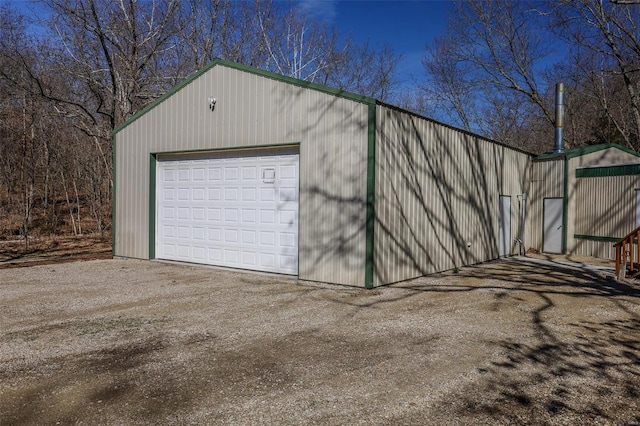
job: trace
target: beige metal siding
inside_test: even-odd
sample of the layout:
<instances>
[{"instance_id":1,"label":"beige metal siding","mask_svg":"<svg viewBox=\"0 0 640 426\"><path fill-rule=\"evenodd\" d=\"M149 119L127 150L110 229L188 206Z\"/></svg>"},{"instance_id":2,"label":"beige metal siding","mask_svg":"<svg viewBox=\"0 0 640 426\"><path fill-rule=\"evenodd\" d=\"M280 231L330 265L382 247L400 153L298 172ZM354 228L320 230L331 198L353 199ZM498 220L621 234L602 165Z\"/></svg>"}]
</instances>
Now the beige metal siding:
<instances>
[{"instance_id":1,"label":"beige metal siding","mask_svg":"<svg viewBox=\"0 0 640 426\"><path fill-rule=\"evenodd\" d=\"M630 153L626 152L614 147L612 147L570 159L571 163L570 166L572 171L573 170L578 167L593 166L602 166L618 164L633 163L637 163L640 159L640 158Z\"/></svg>"},{"instance_id":2,"label":"beige metal siding","mask_svg":"<svg viewBox=\"0 0 640 426\"><path fill-rule=\"evenodd\" d=\"M559 159L550 161L533 162L531 166L531 178L529 188L527 206L527 223L526 228L527 230L525 243L527 247L542 251L543 245L543 207L545 198L564 198L564 158Z\"/></svg>"},{"instance_id":3,"label":"beige metal siding","mask_svg":"<svg viewBox=\"0 0 640 426\"><path fill-rule=\"evenodd\" d=\"M576 202L574 234L592 237L620 238L631 232L635 228L636 214L636 189L640 189L640 176L589 177L575 178L575 196ZM613 258L612 241L594 241L579 238L574 240L575 246L571 252L576 254L608 258Z\"/></svg>"},{"instance_id":4,"label":"beige metal siding","mask_svg":"<svg viewBox=\"0 0 640 426\"><path fill-rule=\"evenodd\" d=\"M498 212L500 195L511 196L511 240L518 238L520 230L521 198L528 181L526 173L530 159L528 155L410 114L383 106L377 106L376 167L374 269L374 285L390 283L467 264L473 264L498 257ZM517 250L514 242L512 250Z\"/></svg>"},{"instance_id":5,"label":"beige metal siding","mask_svg":"<svg viewBox=\"0 0 640 426\"><path fill-rule=\"evenodd\" d=\"M147 259L149 255L149 195L150 153L155 153L278 145L297 143L300 149L299 276L304 279L364 286L366 172L368 107L364 104L217 64L117 134L116 160L117 166L115 255ZM208 96L218 100L214 111L208 109Z\"/></svg>"},{"instance_id":6,"label":"beige metal siding","mask_svg":"<svg viewBox=\"0 0 640 426\"><path fill-rule=\"evenodd\" d=\"M576 239L577 244L573 254L581 256L590 256L605 259L615 259L615 250L613 247L613 242L607 241L598 241L583 239Z\"/></svg>"},{"instance_id":7,"label":"beige metal siding","mask_svg":"<svg viewBox=\"0 0 640 426\"><path fill-rule=\"evenodd\" d=\"M567 253L575 253L578 246L578 241L574 238L574 234L581 234L576 231L577 219L577 204L579 199L577 193L577 183L575 170L579 167L598 166L603 166L628 163L638 163L638 157L614 147L608 148L592 153L573 158L569 160L568 186L568 198L567 243Z\"/></svg>"}]
</instances>

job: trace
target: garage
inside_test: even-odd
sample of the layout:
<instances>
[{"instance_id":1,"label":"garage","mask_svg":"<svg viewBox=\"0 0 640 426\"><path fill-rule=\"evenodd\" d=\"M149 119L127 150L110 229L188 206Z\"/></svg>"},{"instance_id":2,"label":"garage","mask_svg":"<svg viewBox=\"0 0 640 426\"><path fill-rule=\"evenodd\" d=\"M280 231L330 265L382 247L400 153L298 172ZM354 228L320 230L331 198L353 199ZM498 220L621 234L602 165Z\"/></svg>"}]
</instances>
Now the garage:
<instances>
[{"instance_id":1,"label":"garage","mask_svg":"<svg viewBox=\"0 0 640 426\"><path fill-rule=\"evenodd\" d=\"M213 154L163 155L157 157L156 184L156 257L161 259L297 275L298 271L298 231L299 155L290 149L235 151Z\"/></svg>"},{"instance_id":2,"label":"garage","mask_svg":"<svg viewBox=\"0 0 640 426\"><path fill-rule=\"evenodd\" d=\"M523 228L522 194L526 192L531 155L367 97L234 63L217 58L114 130L113 255L120 258L158 259L287 274L305 280L371 288L511 254ZM499 232L500 199L507 215Z\"/></svg>"}]
</instances>

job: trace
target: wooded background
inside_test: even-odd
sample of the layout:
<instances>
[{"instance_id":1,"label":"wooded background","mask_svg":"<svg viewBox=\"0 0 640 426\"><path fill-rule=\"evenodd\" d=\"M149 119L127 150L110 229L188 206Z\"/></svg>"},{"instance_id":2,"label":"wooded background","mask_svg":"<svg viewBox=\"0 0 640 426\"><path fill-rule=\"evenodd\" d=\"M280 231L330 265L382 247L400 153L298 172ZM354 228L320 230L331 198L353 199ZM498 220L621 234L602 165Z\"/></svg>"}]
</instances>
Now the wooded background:
<instances>
[{"instance_id":1,"label":"wooded background","mask_svg":"<svg viewBox=\"0 0 640 426\"><path fill-rule=\"evenodd\" d=\"M162 94L216 57L376 98L531 152L545 152L553 146L554 95L556 81L566 86L565 142L568 147L600 143L618 143L638 151L640 130L640 7L635 0L514 1L506 0L453 2L446 31L426 47L422 63L425 72L409 82L399 80L398 65L403 56L389 45L358 44L327 22L310 17L295 2L208 0L46 0L30 3L29 13L4 2L0 7L0 239L46 235L108 234L111 228L112 164L112 131Z\"/></svg>"}]
</instances>

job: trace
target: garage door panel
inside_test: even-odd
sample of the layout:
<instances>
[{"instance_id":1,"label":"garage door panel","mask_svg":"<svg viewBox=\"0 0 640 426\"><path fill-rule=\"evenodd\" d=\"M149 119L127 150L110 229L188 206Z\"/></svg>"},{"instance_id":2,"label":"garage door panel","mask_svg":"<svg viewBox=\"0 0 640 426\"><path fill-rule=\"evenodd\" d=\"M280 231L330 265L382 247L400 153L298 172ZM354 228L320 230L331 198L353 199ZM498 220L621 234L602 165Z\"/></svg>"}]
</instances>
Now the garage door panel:
<instances>
[{"instance_id":1,"label":"garage door panel","mask_svg":"<svg viewBox=\"0 0 640 426\"><path fill-rule=\"evenodd\" d=\"M213 208L209 207L211 208L207 208L207 221L217 223L221 221L222 214L222 210L219 208Z\"/></svg>"},{"instance_id":2,"label":"garage door panel","mask_svg":"<svg viewBox=\"0 0 640 426\"><path fill-rule=\"evenodd\" d=\"M190 253L190 247L187 245L179 245L175 248L177 248L177 257L180 259L184 260L189 259L191 258Z\"/></svg>"},{"instance_id":3,"label":"garage door panel","mask_svg":"<svg viewBox=\"0 0 640 426\"><path fill-rule=\"evenodd\" d=\"M203 207L194 207L192 210L192 214L193 220L198 221L204 221L205 219L205 208Z\"/></svg>"},{"instance_id":4,"label":"garage door panel","mask_svg":"<svg viewBox=\"0 0 640 426\"><path fill-rule=\"evenodd\" d=\"M243 188L242 191L242 196L241 201L245 202L250 201L248 202L253 202L257 200L256 196L257 192L255 188Z\"/></svg>"},{"instance_id":5,"label":"garage door panel","mask_svg":"<svg viewBox=\"0 0 640 426\"><path fill-rule=\"evenodd\" d=\"M241 241L243 245L255 245L257 240L256 235L256 231L250 230L243 230L242 233L242 239Z\"/></svg>"},{"instance_id":6,"label":"garage door panel","mask_svg":"<svg viewBox=\"0 0 640 426\"><path fill-rule=\"evenodd\" d=\"M293 274L297 274L298 198L298 154L290 155L270 155L180 160L159 160L157 164L157 226L156 253L158 258Z\"/></svg>"},{"instance_id":7,"label":"garage door panel","mask_svg":"<svg viewBox=\"0 0 640 426\"><path fill-rule=\"evenodd\" d=\"M260 201L262 202L266 202L270 203L274 201L275 201L275 189L273 188L261 188L260 193Z\"/></svg>"},{"instance_id":8,"label":"garage door panel","mask_svg":"<svg viewBox=\"0 0 640 426\"><path fill-rule=\"evenodd\" d=\"M196 182L200 182L205 180L205 169L203 168L194 168L193 171L193 181Z\"/></svg>"},{"instance_id":9,"label":"garage door panel","mask_svg":"<svg viewBox=\"0 0 640 426\"><path fill-rule=\"evenodd\" d=\"M183 168L179 168L178 171L177 176L178 174L178 181L183 182L189 181L190 176L189 169Z\"/></svg>"},{"instance_id":10,"label":"garage door panel","mask_svg":"<svg viewBox=\"0 0 640 426\"><path fill-rule=\"evenodd\" d=\"M178 207L177 210L177 214L176 216L177 220L189 220L190 218L190 213L189 215L190 209L187 207Z\"/></svg>"},{"instance_id":11,"label":"garage door panel","mask_svg":"<svg viewBox=\"0 0 640 426\"><path fill-rule=\"evenodd\" d=\"M238 176L239 172L238 167L230 167L228 166L224 168L224 181L227 182L234 182L238 180Z\"/></svg>"},{"instance_id":12,"label":"garage door panel","mask_svg":"<svg viewBox=\"0 0 640 426\"><path fill-rule=\"evenodd\" d=\"M274 224L275 222L275 211L273 210L260 210L260 223L263 224Z\"/></svg>"},{"instance_id":13,"label":"garage door panel","mask_svg":"<svg viewBox=\"0 0 640 426\"><path fill-rule=\"evenodd\" d=\"M238 220L238 209L234 208L226 208L224 211L224 222L231 225L235 224Z\"/></svg>"},{"instance_id":14,"label":"garage door panel","mask_svg":"<svg viewBox=\"0 0 640 426\"><path fill-rule=\"evenodd\" d=\"M266 253L262 253L260 258L261 262L260 265L264 268L276 268L275 255Z\"/></svg>"},{"instance_id":15,"label":"garage door panel","mask_svg":"<svg viewBox=\"0 0 640 426\"><path fill-rule=\"evenodd\" d=\"M204 241L205 239L205 234L206 232L204 228L197 227L193 227L192 230L192 238L197 241L197 240Z\"/></svg>"},{"instance_id":16,"label":"garage door panel","mask_svg":"<svg viewBox=\"0 0 640 426\"><path fill-rule=\"evenodd\" d=\"M206 191L204 187L197 187L192 189L192 195L191 197L192 201L204 201L205 199L205 193Z\"/></svg>"},{"instance_id":17,"label":"garage door panel","mask_svg":"<svg viewBox=\"0 0 640 426\"><path fill-rule=\"evenodd\" d=\"M214 264L219 264L223 261L222 256L222 250L217 248L213 248L209 247L208 250L208 259L209 263Z\"/></svg>"},{"instance_id":18,"label":"garage door panel","mask_svg":"<svg viewBox=\"0 0 640 426\"><path fill-rule=\"evenodd\" d=\"M256 224L257 220L257 213L255 209L242 209L241 219L244 225L251 225Z\"/></svg>"},{"instance_id":19,"label":"garage door panel","mask_svg":"<svg viewBox=\"0 0 640 426\"><path fill-rule=\"evenodd\" d=\"M206 248L201 246L194 246L193 249L193 258L199 261L203 261L206 260Z\"/></svg>"},{"instance_id":20,"label":"garage door panel","mask_svg":"<svg viewBox=\"0 0 640 426\"><path fill-rule=\"evenodd\" d=\"M289 211L280 211L279 214L279 223L282 225L292 225L294 224L296 220L296 214L298 213L292 210L287 210Z\"/></svg>"},{"instance_id":21,"label":"garage door panel","mask_svg":"<svg viewBox=\"0 0 640 426\"><path fill-rule=\"evenodd\" d=\"M255 166L244 166L242 169L242 180L245 181L254 181L257 177L257 167Z\"/></svg>"}]
</instances>

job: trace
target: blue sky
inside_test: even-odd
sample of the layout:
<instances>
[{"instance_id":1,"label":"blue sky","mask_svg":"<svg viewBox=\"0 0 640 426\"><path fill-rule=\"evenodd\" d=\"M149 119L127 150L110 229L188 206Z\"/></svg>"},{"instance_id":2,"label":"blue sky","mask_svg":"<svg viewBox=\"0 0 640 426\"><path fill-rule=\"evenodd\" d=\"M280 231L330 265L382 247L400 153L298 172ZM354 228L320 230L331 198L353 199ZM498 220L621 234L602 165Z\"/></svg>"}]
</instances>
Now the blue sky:
<instances>
[{"instance_id":1,"label":"blue sky","mask_svg":"<svg viewBox=\"0 0 640 426\"><path fill-rule=\"evenodd\" d=\"M447 11L451 4L449 0L396 1L387 0L302 0L297 4L311 15L336 25L342 35L351 34L357 42L365 42L368 38L373 45L387 43L393 46L396 52L403 54L403 60L398 69L401 78L405 84L410 84L413 78L420 79L423 74L421 60L424 55L425 46L445 30Z\"/></svg>"},{"instance_id":2,"label":"blue sky","mask_svg":"<svg viewBox=\"0 0 640 426\"><path fill-rule=\"evenodd\" d=\"M311 16L335 25L343 36L351 34L356 42L363 43L369 39L372 45L379 45L386 43L392 45L396 52L403 54L403 59L398 68L399 76L404 85L411 86L414 78L420 80L423 74L421 62L426 44L431 42L434 36L441 34L445 30L447 9L451 6L449 0L300 0L296 4ZM0 3L10 3L28 13L37 5L31 0L0 0Z\"/></svg>"}]
</instances>

